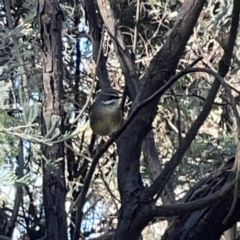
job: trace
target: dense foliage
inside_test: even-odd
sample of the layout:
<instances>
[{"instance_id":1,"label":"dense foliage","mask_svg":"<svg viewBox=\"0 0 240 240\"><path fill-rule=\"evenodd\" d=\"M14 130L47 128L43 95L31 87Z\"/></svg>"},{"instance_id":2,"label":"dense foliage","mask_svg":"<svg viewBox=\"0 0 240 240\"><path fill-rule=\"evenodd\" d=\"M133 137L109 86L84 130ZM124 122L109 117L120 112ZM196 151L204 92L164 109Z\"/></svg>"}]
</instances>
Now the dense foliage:
<instances>
[{"instance_id":1,"label":"dense foliage","mask_svg":"<svg viewBox=\"0 0 240 240\"><path fill-rule=\"evenodd\" d=\"M239 235L237 225L240 215L239 188L231 183L233 179L238 180L238 162L240 147L239 88L239 43L240 37L238 28L240 5L239 1L221 0L160 0L111 1L95 0L77 1L19 0L2 0L0 4L0 142L1 146L0 159L0 239L117 239L176 239L220 239L228 228L233 229L224 235L226 240L235 239ZM124 93L124 127L112 137L99 137L92 133L88 123L89 109L97 92L110 86ZM208 231L209 224L216 231Z\"/></svg>"}]
</instances>

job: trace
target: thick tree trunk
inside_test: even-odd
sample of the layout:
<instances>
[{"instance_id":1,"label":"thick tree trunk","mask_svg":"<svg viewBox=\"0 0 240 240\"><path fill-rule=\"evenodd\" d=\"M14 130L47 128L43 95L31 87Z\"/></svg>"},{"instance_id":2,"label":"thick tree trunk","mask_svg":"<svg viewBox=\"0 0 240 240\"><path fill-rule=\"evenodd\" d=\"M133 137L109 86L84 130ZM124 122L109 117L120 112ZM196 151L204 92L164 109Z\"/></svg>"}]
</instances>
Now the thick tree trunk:
<instances>
[{"instance_id":1,"label":"thick tree trunk","mask_svg":"<svg viewBox=\"0 0 240 240\"><path fill-rule=\"evenodd\" d=\"M43 103L43 135L47 138L53 138L62 132L62 118L61 103L60 101L63 97L63 77L62 50L61 29L62 13L57 0L38 0L38 7L39 27L41 36L42 44L43 81L44 92ZM42 158L43 172L43 195L46 223L47 239L56 240L67 240L67 230L65 206L65 202L66 188L64 172L64 147L63 143L58 143L51 146L47 146L43 144L42 148L43 160Z\"/></svg>"},{"instance_id":2,"label":"thick tree trunk","mask_svg":"<svg viewBox=\"0 0 240 240\"><path fill-rule=\"evenodd\" d=\"M156 113L157 106L159 98L153 101L145 107L140 110L138 114L122 134L118 141L118 153L119 157L118 170L118 184L121 197L122 207L119 216L118 226L115 237L115 240L129 239L133 240L137 240L145 226L151 221L153 208L152 203L152 197L146 188L144 188L139 172L140 166L139 161L142 148L142 142L151 129L151 125ZM152 95L158 88L162 87L165 83L175 72L179 60L185 48L186 44L191 34L206 0L189 0L184 2L178 18L169 37L163 47L156 55L145 74L141 80L142 84L132 108L134 109L138 103Z\"/></svg>"}]
</instances>

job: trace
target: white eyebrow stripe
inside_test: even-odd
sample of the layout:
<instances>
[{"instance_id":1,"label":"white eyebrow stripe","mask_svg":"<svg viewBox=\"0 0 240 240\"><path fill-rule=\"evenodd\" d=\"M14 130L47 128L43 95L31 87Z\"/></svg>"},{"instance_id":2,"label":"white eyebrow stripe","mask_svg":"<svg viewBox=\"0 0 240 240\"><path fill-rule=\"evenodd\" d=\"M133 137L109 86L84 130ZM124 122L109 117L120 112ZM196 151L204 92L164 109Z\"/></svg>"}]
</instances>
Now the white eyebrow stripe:
<instances>
[{"instance_id":1,"label":"white eyebrow stripe","mask_svg":"<svg viewBox=\"0 0 240 240\"><path fill-rule=\"evenodd\" d=\"M114 98L120 98L120 96L116 94L105 94L105 93L102 95L109 96L110 96Z\"/></svg>"},{"instance_id":2,"label":"white eyebrow stripe","mask_svg":"<svg viewBox=\"0 0 240 240\"><path fill-rule=\"evenodd\" d=\"M102 101L103 104L107 105L113 103L118 103L119 100L117 99L110 99L112 100Z\"/></svg>"}]
</instances>

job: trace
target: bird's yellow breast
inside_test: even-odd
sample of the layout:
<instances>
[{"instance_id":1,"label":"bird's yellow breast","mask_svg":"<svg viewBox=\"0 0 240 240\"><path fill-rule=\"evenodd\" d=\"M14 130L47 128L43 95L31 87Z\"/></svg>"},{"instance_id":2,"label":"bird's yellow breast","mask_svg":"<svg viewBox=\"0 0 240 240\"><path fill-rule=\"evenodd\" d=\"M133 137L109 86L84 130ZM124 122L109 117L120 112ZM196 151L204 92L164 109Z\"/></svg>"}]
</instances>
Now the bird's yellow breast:
<instances>
[{"instance_id":1,"label":"bird's yellow breast","mask_svg":"<svg viewBox=\"0 0 240 240\"><path fill-rule=\"evenodd\" d=\"M111 135L111 134L119 129L122 123L122 113L120 108L115 106L107 106L97 109L96 111L92 111L92 113L90 113L90 125L92 129L96 134L104 136L105 135Z\"/></svg>"}]
</instances>

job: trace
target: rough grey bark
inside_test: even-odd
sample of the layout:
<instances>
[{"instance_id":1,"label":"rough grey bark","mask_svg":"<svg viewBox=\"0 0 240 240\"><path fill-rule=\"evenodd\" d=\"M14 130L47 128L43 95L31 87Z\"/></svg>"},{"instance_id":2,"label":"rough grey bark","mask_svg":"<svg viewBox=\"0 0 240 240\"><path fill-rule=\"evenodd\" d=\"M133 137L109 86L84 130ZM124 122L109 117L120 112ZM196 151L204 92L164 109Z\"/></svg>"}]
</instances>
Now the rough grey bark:
<instances>
[{"instance_id":1,"label":"rough grey bark","mask_svg":"<svg viewBox=\"0 0 240 240\"><path fill-rule=\"evenodd\" d=\"M63 73L62 54L61 25L63 16L57 0L38 0L38 8L39 28L41 37L42 45L43 82L44 91L43 102L43 135L48 134L48 137L52 137L58 132L62 133L62 121L63 113L61 105L61 99L63 99ZM43 157L42 161L43 171L43 196L45 213L47 234L46 239L57 240L67 240L67 230L65 205L66 188L64 170L64 147L63 143L58 143L51 146L42 145L42 151ZM58 167L52 167L50 161L54 162L58 161Z\"/></svg>"}]
</instances>

